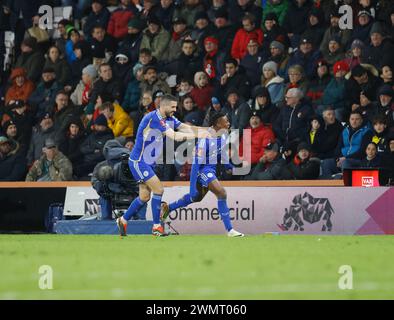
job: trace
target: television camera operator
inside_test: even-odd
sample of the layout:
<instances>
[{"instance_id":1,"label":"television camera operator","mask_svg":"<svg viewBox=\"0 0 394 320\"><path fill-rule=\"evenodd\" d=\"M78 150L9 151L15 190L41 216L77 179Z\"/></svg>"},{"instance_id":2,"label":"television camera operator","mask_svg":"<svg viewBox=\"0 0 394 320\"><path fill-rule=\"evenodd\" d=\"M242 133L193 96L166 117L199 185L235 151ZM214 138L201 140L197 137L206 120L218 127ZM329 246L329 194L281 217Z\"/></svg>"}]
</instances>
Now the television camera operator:
<instances>
[{"instance_id":1,"label":"television camera operator","mask_svg":"<svg viewBox=\"0 0 394 320\"><path fill-rule=\"evenodd\" d=\"M129 170L128 163L129 154L134 144L132 140L119 137L119 138L107 141L103 149L103 153L106 160L97 164L93 171L91 182L93 187L99 195L99 204L101 208L101 216L99 215L98 219L103 220L111 220L113 211L116 215L120 215L120 210L126 210L131 202L138 194L138 184L133 178ZM134 218L136 220L146 220L146 211L147 205L144 205Z\"/></svg>"}]
</instances>

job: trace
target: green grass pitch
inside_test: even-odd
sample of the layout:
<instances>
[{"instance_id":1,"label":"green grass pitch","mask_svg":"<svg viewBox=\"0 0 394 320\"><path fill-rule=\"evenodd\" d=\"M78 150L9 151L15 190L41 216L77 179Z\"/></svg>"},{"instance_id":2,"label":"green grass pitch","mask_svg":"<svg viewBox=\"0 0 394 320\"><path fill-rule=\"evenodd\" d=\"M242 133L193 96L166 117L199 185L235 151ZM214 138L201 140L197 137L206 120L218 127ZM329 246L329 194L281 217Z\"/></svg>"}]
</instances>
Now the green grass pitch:
<instances>
[{"instance_id":1,"label":"green grass pitch","mask_svg":"<svg viewBox=\"0 0 394 320\"><path fill-rule=\"evenodd\" d=\"M248 236L244 238L228 238L224 236L173 236L162 238L155 238L151 236L129 236L122 239L118 236L36 235L0 235L0 299L394 299L394 236L295 236L273 235ZM353 274L353 290L340 290L337 283L342 275L337 272L342 264L351 266ZM39 288L39 269L40 265L50 265L53 271L53 290L43 290Z\"/></svg>"}]
</instances>

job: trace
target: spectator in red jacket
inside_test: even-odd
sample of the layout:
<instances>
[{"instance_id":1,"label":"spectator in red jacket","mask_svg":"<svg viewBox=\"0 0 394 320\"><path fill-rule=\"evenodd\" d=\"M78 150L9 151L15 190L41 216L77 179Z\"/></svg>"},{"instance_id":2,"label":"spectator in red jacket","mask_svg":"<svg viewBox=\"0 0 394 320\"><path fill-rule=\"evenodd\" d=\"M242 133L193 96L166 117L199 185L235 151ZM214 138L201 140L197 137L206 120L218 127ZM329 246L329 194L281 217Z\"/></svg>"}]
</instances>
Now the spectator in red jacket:
<instances>
[{"instance_id":1,"label":"spectator in red jacket","mask_svg":"<svg viewBox=\"0 0 394 320\"><path fill-rule=\"evenodd\" d=\"M213 92L213 88L209 83L208 76L203 72L197 72L194 77L194 79L195 85L190 94L193 100L196 104L199 110L204 111L210 106Z\"/></svg>"},{"instance_id":2,"label":"spectator in red jacket","mask_svg":"<svg viewBox=\"0 0 394 320\"><path fill-rule=\"evenodd\" d=\"M256 28L255 20L254 16L250 14L246 14L242 19L243 27L238 30L232 43L231 56L239 62L247 53L247 45L251 39L257 40L259 46L262 46L264 36L262 31L260 28Z\"/></svg>"},{"instance_id":3,"label":"spectator in red jacket","mask_svg":"<svg viewBox=\"0 0 394 320\"><path fill-rule=\"evenodd\" d=\"M128 23L130 19L134 17L136 10L134 5L131 0L120 0L120 4L118 8L111 15L108 25L107 30L108 34L115 38L115 39L119 41L123 39L127 35L128 29Z\"/></svg>"},{"instance_id":4,"label":"spectator in red jacket","mask_svg":"<svg viewBox=\"0 0 394 320\"><path fill-rule=\"evenodd\" d=\"M259 161L264 154L265 149L267 145L275 140L275 136L271 127L263 123L259 112L253 112L251 117L249 121L250 126L244 130L250 131L250 155L248 154L244 154L244 150L248 153L247 149L244 145L248 140L248 135L245 131L244 136L246 138L246 142L244 137L240 142L239 153L243 161L249 163L253 167L259 163Z\"/></svg>"}]
</instances>

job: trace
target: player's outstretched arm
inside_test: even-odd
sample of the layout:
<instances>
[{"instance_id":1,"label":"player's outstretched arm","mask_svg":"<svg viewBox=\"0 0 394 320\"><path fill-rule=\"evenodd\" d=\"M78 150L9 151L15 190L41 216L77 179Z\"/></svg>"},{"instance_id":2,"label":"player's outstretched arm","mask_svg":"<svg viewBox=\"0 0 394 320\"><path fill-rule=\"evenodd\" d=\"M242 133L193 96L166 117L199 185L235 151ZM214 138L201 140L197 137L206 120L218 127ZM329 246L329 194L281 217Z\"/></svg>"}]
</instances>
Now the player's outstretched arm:
<instances>
[{"instance_id":1,"label":"player's outstretched arm","mask_svg":"<svg viewBox=\"0 0 394 320\"><path fill-rule=\"evenodd\" d=\"M198 136L199 132L209 132L211 128L207 127L202 127L190 125L183 123L176 129L181 132L188 133L192 132L195 136L201 138Z\"/></svg>"},{"instance_id":2,"label":"player's outstretched arm","mask_svg":"<svg viewBox=\"0 0 394 320\"><path fill-rule=\"evenodd\" d=\"M189 140L197 138L207 138L211 137L209 132L207 130L201 131L197 131L197 133L191 132L174 131L174 130L170 128L165 131L165 136L173 140L178 141L182 141Z\"/></svg>"}]
</instances>

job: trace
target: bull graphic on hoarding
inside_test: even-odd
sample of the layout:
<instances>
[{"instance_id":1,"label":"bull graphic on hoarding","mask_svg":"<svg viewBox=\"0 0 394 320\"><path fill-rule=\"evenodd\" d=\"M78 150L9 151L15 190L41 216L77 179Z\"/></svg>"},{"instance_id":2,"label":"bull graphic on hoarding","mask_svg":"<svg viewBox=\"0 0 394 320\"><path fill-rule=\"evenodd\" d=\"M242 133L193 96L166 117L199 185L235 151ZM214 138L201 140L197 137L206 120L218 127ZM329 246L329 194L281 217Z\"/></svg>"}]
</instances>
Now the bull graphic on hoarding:
<instances>
[{"instance_id":1,"label":"bull graphic on hoarding","mask_svg":"<svg viewBox=\"0 0 394 320\"><path fill-rule=\"evenodd\" d=\"M284 231L288 231L292 226L294 221L293 231L304 231L304 221L308 222L311 224L322 221L322 231L331 231L332 229L331 215L335 212L334 211L328 199L326 198L315 198L307 192L303 193L305 194L300 194L294 197L292 202L293 202L289 209L285 208L285 214L283 218L283 224L277 225Z\"/></svg>"}]
</instances>

